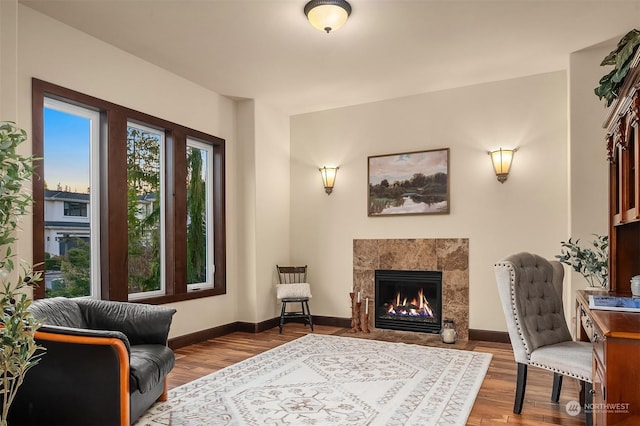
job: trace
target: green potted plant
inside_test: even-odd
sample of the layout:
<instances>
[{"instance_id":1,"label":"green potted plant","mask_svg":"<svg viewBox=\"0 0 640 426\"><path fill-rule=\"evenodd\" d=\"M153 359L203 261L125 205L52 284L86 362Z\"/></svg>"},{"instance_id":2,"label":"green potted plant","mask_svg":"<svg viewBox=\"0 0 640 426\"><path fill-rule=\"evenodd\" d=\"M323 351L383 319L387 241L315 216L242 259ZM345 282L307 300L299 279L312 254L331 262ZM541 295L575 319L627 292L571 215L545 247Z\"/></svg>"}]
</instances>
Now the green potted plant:
<instances>
[{"instance_id":1,"label":"green potted plant","mask_svg":"<svg viewBox=\"0 0 640 426\"><path fill-rule=\"evenodd\" d=\"M640 30L634 29L625 35L619 42L616 48L605 57L600 65L602 66L613 65L614 69L600 79L599 86L594 89L595 93L601 101L604 97L607 108L619 97L619 92L629 71L636 51L640 43Z\"/></svg>"},{"instance_id":2,"label":"green potted plant","mask_svg":"<svg viewBox=\"0 0 640 426\"><path fill-rule=\"evenodd\" d=\"M0 301L2 309L0 319L0 399L2 406L0 417L0 426L6 426L10 406L29 369L37 364L42 353L35 340L35 333L40 324L28 310L31 300L24 290L29 286L34 285L41 280L41 272L35 271L32 266L26 263L20 264L20 271L17 271L12 247L15 242L19 220L27 211L32 202L30 194L24 190L23 184L31 179L33 172L33 157L25 157L17 152L17 147L27 139L26 132L9 122L1 122L0 127Z\"/></svg>"},{"instance_id":3,"label":"green potted plant","mask_svg":"<svg viewBox=\"0 0 640 426\"><path fill-rule=\"evenodd\" d=\"M580 240L578 239L573 242L571 238L565 242L561 242L562 249L561 254L555 256L561 263L569 265L576 271L583 275L588 283L589 287L608 289L608 236L593 235L597 237L592 241L591 246L583 247L580 246Z\"/></svg>"}]
</instances>

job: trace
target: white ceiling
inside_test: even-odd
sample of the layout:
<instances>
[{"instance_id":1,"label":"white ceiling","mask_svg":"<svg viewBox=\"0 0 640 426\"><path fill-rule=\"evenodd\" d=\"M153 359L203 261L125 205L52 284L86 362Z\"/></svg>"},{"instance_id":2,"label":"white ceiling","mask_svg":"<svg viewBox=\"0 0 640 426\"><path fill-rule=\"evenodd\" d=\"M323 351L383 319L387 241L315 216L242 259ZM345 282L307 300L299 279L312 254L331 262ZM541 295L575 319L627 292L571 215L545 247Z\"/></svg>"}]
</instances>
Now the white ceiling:
<instances>
[{"instance_id":1,"label":"white ceiling","mask_svg":"<svg viewBox=\"0 0 640 426\"><path fill-rule=\"evenodd\" d=\"M19 0L19 2L220 94L237 98L254 98L272 104L288 114L296 114L474 84L567 69L570 53L613 39L640 25L640 0L603 1L537 0L466 1L450 0L349 0L354 11L344 27L328 35L311 27L303 13L306 0Z\"/></svg>"}]
</instances>

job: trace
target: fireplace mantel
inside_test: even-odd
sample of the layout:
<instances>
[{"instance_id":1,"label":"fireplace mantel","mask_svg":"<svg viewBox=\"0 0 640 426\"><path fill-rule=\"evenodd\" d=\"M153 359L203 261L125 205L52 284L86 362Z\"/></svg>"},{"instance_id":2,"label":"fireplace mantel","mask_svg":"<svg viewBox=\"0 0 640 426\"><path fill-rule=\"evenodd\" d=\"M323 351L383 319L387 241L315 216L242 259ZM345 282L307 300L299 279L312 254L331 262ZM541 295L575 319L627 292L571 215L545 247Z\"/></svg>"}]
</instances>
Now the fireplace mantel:
<instances>
[{"instance_id":1,"label":"fireplace mantel","mask_svg":"<svg viewBox=\"0 0 640 426\"><path fill-rule=\"evenodd\" d=\"M353 241L353 288L355 292L361 291L361 298L374 299L375 270L384 269L413 270L431 270L442 271L443 275L442 284L442 317L455 321L459 339L468 340L469 324L469 239L358 239ZM378 329L374 327L373 316L369 316L369 328L378 331L392 333L407 333L398 331Z\"/></svg>"}]
</instances>

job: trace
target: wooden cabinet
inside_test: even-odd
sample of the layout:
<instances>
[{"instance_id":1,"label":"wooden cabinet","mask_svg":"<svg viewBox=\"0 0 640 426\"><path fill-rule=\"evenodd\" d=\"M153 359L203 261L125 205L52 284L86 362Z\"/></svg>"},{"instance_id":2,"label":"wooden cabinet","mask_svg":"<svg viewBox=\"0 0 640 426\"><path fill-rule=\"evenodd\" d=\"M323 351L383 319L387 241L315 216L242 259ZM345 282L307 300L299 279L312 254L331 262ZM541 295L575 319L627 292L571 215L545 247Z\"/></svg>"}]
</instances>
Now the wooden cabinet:
<instances>
[{"instance_id":1,"label":"wooden cabinet","mask_svg":"<svg viewBox=\"0 0 640 426\"><path fill-rule=\"evenodd\" d=\"M630 293L630 280L632 276L640 274L640 126L640 48L633 61L631 70L627 76L619 97L613 105L604 126L607 130L606 138L608 159L610 163L609 182L609 207L610 217L609 236L610 252L609 273L611 290L620 293Z\"/></svg>"},{"instance_id":2,"label":"wooden cabinet","mask_svg":"<svg viewBox=\"0 0 640 426\"><path fill-rule=\"evenodd\" d=\"M640 425L640 368L637 363L640 358L640 313L594 310L589 309L588 294L607 294L631 297L630 282L632 276L640 274L640 49L638 49L617 100L611 107L609 115L605 122L607 155L610 164L609 173L609 275L610 293L577 291L577 336L580 340L593 342L593 416L595 425L617 425L621 424Z\"/></svg>"},{"instance_id":3,"label":"wooden cabinet","mask_svg":"<svg viewBox=\"0 0 640 426\"><path fill-rule=\"evenodd\" d=\"M577 300L577 335L580 340L593 342L593 374L592 378L593 410L594 425L640 425L640 368L636 365L640 357L640 313L594 310L589 309L588 294L610 294L606 292L578 291Z\"/></svg>"}]
</instances>

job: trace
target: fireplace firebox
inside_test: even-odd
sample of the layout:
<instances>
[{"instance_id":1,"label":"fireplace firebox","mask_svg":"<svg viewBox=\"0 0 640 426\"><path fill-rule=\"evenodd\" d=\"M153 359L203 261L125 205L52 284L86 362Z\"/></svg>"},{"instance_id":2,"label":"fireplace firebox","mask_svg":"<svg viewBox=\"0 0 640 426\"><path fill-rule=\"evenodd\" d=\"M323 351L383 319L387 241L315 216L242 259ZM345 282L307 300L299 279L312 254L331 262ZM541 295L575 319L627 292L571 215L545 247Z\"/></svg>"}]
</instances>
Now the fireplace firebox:
<instances>
[{"instance_id":1,"label":"fireplace firebox","mask_svg":"<svg viewBox=\"0 0 640 426\"><path fill-rule=\"evenodd\" d=\"M442 301L442 271L391 270L375 270L375 328L432 333L439 333L441 329Z\"/></svg>"}]
</instances>

